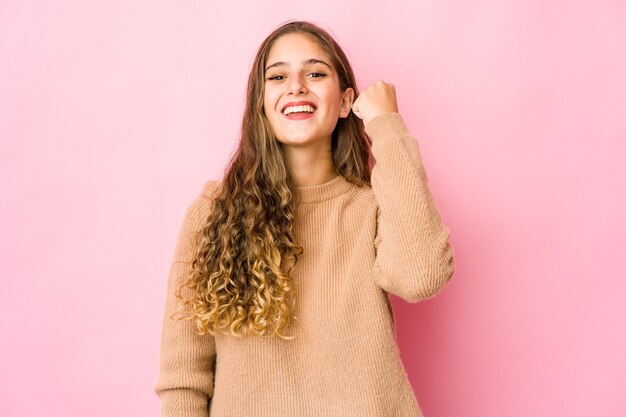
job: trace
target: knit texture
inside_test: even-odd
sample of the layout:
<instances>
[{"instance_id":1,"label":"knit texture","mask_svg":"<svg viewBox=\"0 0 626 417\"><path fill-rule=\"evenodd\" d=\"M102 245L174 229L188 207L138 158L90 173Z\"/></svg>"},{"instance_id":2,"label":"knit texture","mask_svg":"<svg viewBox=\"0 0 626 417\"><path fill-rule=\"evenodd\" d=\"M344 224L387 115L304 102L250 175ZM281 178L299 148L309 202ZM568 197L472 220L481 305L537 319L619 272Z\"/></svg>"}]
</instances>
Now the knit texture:
<instances>
[{"instance_id":1,"label":"knit texture","mask_svg":"<svg viewBox=\"0 0 626 417\"><path fill-rule=\"evenodd\" d=\"M324 184L299 188L302 198L297 208L294 236L305 250L292 270L296 285L296 322L287 333L296 335L294 340L251 336L240 338L216 332L215 336L196 336L192 322L187 320L174 321L169 318L176 308L175 289L184 275L189 273L199 236L210 207L212 193L219 183L209 180L186 212L169 275L162 335L160 373L153 388L160 398L163 417L284 417L423 417L401 360L396 339L393 309L388 293L392 293L411 303L435 296L454 275L453 250L449 243L449 229L443 225L429 188L417 141L409 132L400 113L384 113L366 123L365 131L372 139L372 152L376 160L371 177L371 186L357 187L340 175Z\"/></svg>"}]
</instances>

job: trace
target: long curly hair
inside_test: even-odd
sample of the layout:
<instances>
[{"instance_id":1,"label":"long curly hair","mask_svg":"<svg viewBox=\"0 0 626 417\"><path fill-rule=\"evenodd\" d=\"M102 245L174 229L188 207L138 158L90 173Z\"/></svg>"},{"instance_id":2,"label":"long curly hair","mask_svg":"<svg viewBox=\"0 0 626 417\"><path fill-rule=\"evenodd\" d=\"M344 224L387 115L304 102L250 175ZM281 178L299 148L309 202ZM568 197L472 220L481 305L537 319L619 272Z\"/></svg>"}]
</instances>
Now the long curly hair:
<instances>
[{"instance_id":1,"label":"long curly hair","mask_svg":"<svg viewBox=\"0 0 626 417\"><path fill-rule=\"evenodd\" d=\"M197 253L192 263L192 272L176 291L176 296L185 302L178 310L191 303L191 315L186 319L195 319L197 334L202 335L229 327L231 335L240 336L249 332L258 336L277 336L286 340L294 339L284 333L294 317L296 284L290 272L304 250L295 240L293 234L294 217L299 195L288 169L284 155L265 114L263 105L265 82L264 70L271 47L278 38L288 33L304 33L312 36L328 55L339 77L340 91L353 87L356 99L358 92L353 72L346 56L338 44L327 31L308 21L288 21L271 33L259 47L249 75L246 105L243 117L239 144L229 163L223 179L211 199L212 206L203 230ZM335 170L348 181L357 185L369 184L372 164L371 141L365 133L362 121L351 112L347 118L340 118L332 134L332 160ZM190 300L182 296L182 288L189 288Z\"/></svg>"}]
</instances>

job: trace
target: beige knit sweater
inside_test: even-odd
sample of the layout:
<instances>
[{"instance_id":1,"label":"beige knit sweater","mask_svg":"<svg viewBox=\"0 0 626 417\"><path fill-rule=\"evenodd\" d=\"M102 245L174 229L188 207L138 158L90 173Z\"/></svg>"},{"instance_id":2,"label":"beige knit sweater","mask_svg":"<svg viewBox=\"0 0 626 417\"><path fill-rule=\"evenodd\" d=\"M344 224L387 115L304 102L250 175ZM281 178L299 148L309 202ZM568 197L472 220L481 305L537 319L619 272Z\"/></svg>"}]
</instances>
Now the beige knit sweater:
<instances>
[{"instance_id":1,"label":"beige knit sweater","mask_svg":"<svg viewBox=\"0 0 626 417\"><path fill-rule=\"evenodd\" d=\"M376 160L371 179L372 186L356 187L340 175L324 184L299 188L303 200L298 207L294 236L304 249L292 271L297 287L295 333L291 328L287 333L296 335L295 340L250 336L238 338L216 332L215 336L196 336L191 320L174 321L168 318L177 306L174 291L181 277L189 270L198 236L202 228L217 181L208 181L202 192L188 208L179 237L169 277L162 336L160 373L153 388L162 401L162 416L261 417L418 417L422 414L401 360L396 342L393 310L388 291L411 303L431 297L438 293L451 278L454 270L453 250L449 243L449 229L443 225L429 188L417 141L412 137L399 113L384 113L370 120L364 128L372 140L372 151Z\"/></svg>"}]
</instances>

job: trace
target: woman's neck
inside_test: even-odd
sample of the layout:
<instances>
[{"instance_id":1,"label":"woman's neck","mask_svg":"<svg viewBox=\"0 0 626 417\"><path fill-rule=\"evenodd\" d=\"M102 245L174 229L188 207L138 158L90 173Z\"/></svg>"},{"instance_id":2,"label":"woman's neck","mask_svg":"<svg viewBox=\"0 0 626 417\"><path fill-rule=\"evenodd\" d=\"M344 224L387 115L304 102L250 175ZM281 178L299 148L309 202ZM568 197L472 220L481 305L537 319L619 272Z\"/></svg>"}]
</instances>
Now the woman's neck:
<instances>
[{"instance_id":1,"label":"woman's neck","mask_svg":"<svg viewBox=\"0 0 626 417\"><path fill-rule=\"evenodd\" d=\"M297 148L292 146L285 153L286 162L289 168L291 176L295 186L301 187L314 186L326 183L334 178L339 174L335 168L332 159L332 154L330 149L315 149L308 147Z\"/></svg>"}]
</instances>

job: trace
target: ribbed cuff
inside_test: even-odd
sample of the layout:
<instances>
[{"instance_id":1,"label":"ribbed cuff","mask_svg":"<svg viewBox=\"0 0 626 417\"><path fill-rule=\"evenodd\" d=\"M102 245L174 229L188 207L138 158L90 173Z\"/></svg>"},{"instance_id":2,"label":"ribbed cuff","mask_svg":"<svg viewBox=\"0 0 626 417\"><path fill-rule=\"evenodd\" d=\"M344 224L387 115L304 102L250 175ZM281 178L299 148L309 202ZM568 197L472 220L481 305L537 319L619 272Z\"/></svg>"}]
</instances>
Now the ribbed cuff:
<instances>
[{"instance_id":1,"label":"ribbed cuff","mask_svg":"<svg viewBox=\"0 0 626 417\"><path fill-rule=\"evenodd\" d=\"M199 391L191 389L171 389L161 391L158 395L161 401L161 417L209 417L208 406L208 399L206 395Z\"/></svg>"}]
</instances>

